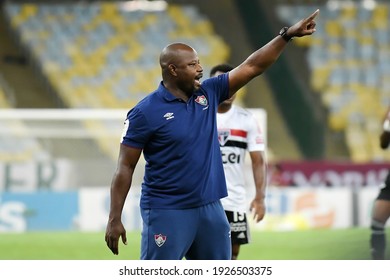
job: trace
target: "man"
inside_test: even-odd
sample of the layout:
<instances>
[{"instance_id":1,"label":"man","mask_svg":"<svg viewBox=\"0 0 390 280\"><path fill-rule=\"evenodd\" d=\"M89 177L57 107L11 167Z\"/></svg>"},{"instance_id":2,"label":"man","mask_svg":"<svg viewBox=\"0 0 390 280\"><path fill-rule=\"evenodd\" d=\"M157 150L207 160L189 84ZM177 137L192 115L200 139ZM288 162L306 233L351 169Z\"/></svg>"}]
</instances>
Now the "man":
<instances>
[{"instance_id":1,"label":"man","mask_svg":"<svg viewBox=\"0 0 390 280\"><path fill-rule=\"evenodd\" d=\"M390 174L389 172L383 186L374 202L372 214L371 229L371 236L370 240L371 252L372 259L381 260L385 259L386 241L385 229L385 225L387 221L390 216ZM385 116L383 124L383 130L380 136L380 147L383 149L387 149L390 143L390 107Z\"/></svg>"},{"instance_id":2,"label":"man","mask_svg":"<svg viewBox=\"0 0 390 280\"><path fill-rule=\"evenodd\" d=\"M141 101L128 113L121 142L117 169L112 179L110 209L105 238L107 245L114 254L118 254L119 237L126 244L126 232L121 220L121 216L126 197L131 185L133 174L142 151L146 162L141 194L140 207L143 224L141 240L141 259L195 259L199 260L214 259L231 259L230 230L220 199L227 196L225 179L218 141L216 122L217 107L220 103L229 98L252 79L261 74L276 61L292 37L301 37L315 33L315 18L319 12L319 9L307 18L300 21L289 28L283 28L280 34L263 47L253 53L241 64L228 73L200 82L203 72L197 53L193 48L182 43L174 43L165 47L160 54L160 64L162 71L162 81L157 89Z\"/></svg>"},{"instance_id":3,"label":"man","mask_svg":"<svg viewBox=\"0 0 390 280\"><path fill-rule=\"evenodd\" d=\"M222 199L221 201L231 228L232 260L237 260L241 244L248 244L250 240L249 226L247 221L246 210L247 210L245 180L245 159L246 151L248 151L251 159L253 176L255 185L255 196L250 205L250 208L253 212L253 217L256 222L262 220L265 214L265 204L264 204L266 181L266 167L264 157L264 139L258 124L253 115L248 111L233 104L236 94L221 103L218 107L217 120L218 136L227 186L228 196ZM210 76L213 77L230 71L234 68L227 64L221 64L213 67L210 72Z\"/></svg>"}]
</instances>

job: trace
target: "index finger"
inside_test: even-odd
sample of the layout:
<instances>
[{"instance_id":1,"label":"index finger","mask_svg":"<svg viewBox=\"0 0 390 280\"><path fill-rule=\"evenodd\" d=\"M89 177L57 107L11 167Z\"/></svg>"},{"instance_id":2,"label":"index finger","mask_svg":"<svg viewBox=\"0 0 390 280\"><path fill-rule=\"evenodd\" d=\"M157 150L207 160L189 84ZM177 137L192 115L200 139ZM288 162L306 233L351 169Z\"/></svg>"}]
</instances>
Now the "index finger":
<instances>
[{"instance_id":1,"label":"index finger","mask_svg":"<svg viewBox=\"0 0 390 280\"><path fill-rule=\"evenodd\" d=\"M310 21L314 19L319 13L319 9L318 9L306 19L306 21Z\"/></svg>"}]
</instances>

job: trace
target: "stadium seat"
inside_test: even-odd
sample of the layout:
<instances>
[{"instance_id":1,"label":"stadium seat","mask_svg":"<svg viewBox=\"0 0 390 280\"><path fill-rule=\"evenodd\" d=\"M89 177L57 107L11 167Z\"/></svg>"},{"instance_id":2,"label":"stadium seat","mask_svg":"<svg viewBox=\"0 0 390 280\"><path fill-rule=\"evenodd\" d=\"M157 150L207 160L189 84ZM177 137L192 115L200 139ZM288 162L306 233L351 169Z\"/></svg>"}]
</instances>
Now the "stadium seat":
<instances>
[{"instance_id":1,"label":"stadium seat","mask_svg":"<svg viewBox=\"0 0 390 280\"><path fill-rule=\"evenodd\" d=\"M20 36L21 40L32 56L42 67L43 73L67 106L71 108L130 108L147 94L155 89L161 79L161 72L158 65L158 57L163 47L174 41L181 41L192 45L197 51L205 71L215 64L229 59L229 48L221 38L216 35L210 22L194 5L169 5L166 11L147 11L141 10L131 11L123 9L120 2L104 1L90 3L78 2L71 5L64 3L5 3L5 10L8 14L13 27Z\"/></svg>"},{"instance_id":2,"label":"stadium seat","mask_svg":"<svg viewBox=\"0 0 390 280\"><path fill-rule=\"evenodd\" d=\"M357 2L346 1L336 6L326 5L319 7L321 11L318 21L318 28L320 40L308 40L297 45L308 48L308 61L311 71L310 83L314 91L319 93L323 102L329 113L328 123L331 130L338 132L344 132L352 160L361 162L386 158L385 152L379 149L377 139L380 133L380 128L372 123L380 123L385 111L390 104L390 52L388 46L390 45L389 14L390 4L385 2L376 3L375 7L369 9ZM299 4L289 5L285 4L280 7L278 14L283 20L292 24L291 17L295 20L303 13L308 14L312 9L312 5Z\"/></svg>"}]
</instances>

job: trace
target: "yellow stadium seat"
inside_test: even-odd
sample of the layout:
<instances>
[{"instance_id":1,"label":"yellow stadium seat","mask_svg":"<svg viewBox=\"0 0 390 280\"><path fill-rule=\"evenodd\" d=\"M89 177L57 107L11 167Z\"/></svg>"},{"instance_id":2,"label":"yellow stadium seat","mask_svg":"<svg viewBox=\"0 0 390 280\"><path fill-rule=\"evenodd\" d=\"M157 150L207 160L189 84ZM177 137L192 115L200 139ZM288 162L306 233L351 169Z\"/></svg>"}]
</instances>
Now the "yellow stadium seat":
<instances>
[{"instance_id":1,"label":"yellow stadium seat","mask_svg":"<svg viewBox=\"0 0 390 280\"><path fill-rule=\"evenodd\" d=\"M13 25L21 29L26 46L37 46L28 51L43 65L42 69L51 85L55 88L65 104L70 107L85 108L129 108L154 89L161 78L161 71L158 64L158 55L162 48L171 40L180 40L186 42L197 41L201 42L199 54L205 67L228 60L230 53L229 47L214 31L211 22L205 17L200 15L197 9L188 8L188 6L168 5L168 9L164 12L143 11L129 12L121 10L116 2L108 1L94 2L89 9L89 5L68 5L54 1L49 8L56 12L47 13L47 5L35 4L17 4L21 9L12 19ZM41 17L39 28L28 21L35 17ZM57 24L56 7L61 13L61 24Z\"/></svg>"}]
</instances>

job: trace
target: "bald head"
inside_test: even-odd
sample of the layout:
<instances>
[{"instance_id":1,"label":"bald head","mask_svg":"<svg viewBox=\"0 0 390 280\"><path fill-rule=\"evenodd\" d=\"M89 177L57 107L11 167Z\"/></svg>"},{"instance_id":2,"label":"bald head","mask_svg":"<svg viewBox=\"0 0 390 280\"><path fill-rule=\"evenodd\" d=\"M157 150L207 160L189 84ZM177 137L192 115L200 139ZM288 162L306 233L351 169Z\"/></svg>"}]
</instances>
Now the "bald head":
<instances>
[{"instance_id":1,"label":"bald head","mask_svg":"<svg viewBox=\"0 0 390 280\"><path fill-rule=\"evenodd\" d=\"M162 78L164 86L173 94L184 99L184 100L193 94L194 91L200 87L200 80L202 77L203 68L201 67L197 53L192 47L183 43L174 43L165 47L160 54L160 64L162 72Z\"/></svg>"},{"instance_id":2,"label":"bald head","mask_svg":"<svg viewBox=\"0 0 390 280\"><path fill-rule=\"evenodd\" d=\"M170 64L179 64L183 62L184 58L190 54L195 54L196 56L196 51L191 47L190 46L183 43L174 43L165 47L162 51L160 55L160 65L163 70L167 68Z\"/></svg>"}]
</instances>

